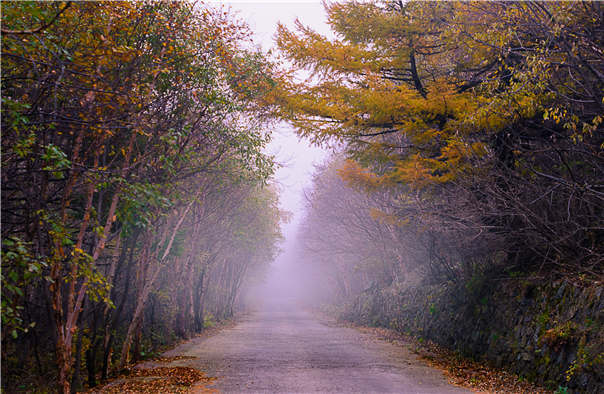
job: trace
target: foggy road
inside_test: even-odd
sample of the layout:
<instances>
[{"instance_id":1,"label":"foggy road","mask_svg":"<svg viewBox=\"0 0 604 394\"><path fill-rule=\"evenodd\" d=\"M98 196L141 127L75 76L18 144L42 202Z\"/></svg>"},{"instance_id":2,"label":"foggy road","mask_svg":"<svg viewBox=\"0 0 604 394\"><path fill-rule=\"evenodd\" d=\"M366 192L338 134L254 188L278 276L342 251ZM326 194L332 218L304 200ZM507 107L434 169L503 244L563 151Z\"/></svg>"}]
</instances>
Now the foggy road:
<instances>
[{"instance_id":1,"label":"foggy road","mask_svg":"<svg viewBox=\"0 0 604 394\"><path fill-rule=\"evenodd\" d=\"M246 317L237 325L208 338L198 338L185 343L168 352L166 356L190 356L195 358L176 361L174 365L193 366L218 379L211 387L223 392L363 392L430 393L459 393L468 391L448 384L442 373L423 364L407 349L379 340L350 328L331 327L321 322L311 314L286 305L270 305Z\"/></svg>"}]
</instances>

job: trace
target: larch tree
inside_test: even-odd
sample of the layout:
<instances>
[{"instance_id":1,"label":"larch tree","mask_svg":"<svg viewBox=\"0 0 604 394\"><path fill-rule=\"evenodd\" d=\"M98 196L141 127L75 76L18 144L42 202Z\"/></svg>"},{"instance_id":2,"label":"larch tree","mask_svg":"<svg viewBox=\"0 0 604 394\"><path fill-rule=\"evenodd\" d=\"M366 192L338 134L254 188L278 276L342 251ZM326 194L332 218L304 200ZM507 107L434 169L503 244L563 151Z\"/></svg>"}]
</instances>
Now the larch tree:
<instances>
[{"instance_id":1,"label":"larch tree","mask_svg":"<svg viewBox=\"0 0 604 394\"><path fill-rule=\"evenodd\" d=\"M596 246L602 238L600 210L602 195L600 190L602 142L602 45L599 27L603 17L602 5L595 3L485 2L410 2L388 1L325 3L328 21L337 38L330 41L298 22L296 32L279 26L277 43L291 68L285 70L271 100L279 105L281 117L290 121L300 133L319 143L342 142L354 163L345 167L342 175L353 182L364 183L369 189L382 188L401 194L401 203L394 215L401 220L420 221L440 233L449 233L479 255L488 242L495 242L514 260L551 262L564 270L572 266L596 275L603 250ZM298 70L310 71L310 77L300 82Z\"/></svg>"}]
</instances>

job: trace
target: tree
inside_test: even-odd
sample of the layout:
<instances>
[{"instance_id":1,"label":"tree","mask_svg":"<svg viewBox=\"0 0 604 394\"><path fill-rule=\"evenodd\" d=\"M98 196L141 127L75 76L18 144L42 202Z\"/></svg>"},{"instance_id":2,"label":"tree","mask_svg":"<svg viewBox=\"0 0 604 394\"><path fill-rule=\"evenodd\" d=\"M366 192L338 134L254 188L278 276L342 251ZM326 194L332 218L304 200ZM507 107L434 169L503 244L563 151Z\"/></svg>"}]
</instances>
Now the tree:
<instances>
[{"instance_id":1,"label":"tree","mask_svg":"<svg viewBox=\"0 0 604 394\"><path fill-rule=\"evenodd\" d=\"M279 90L273 95L282 117L292 122L300 134L312 137L317 144L334 140L344 143L349 156L372 175L348 174L372 189L379 187L401 194L397 216L402 220L419 220L433 230L459 239L465 233L464 247L474 243L476 255L484 254L490 242L504 249L513 261L523 260L529 265L544 261L565 270L571 267L598 276L602 250L595 245L601 240L600 195L598 187L601 170L602 58L598 54L602 45L596 29L602 18L602 8L594 3L557 3L457 2L437 3L385 1L362 3L352 2L326 4L327 18L338 39L330 41L298 23L296 33L279 26L277 42L293 69L283 73ZM313 74L307 81L296 82L294 71L305 68Z\"/></svg>"},{"instance_id":2,"label":"tree","mask_svg":"<svg viewBox=\"0 0 604 394\"><path fill-rule=\"evenodd\" d=\"M3 3L2 78L3 99L2 218L3 255L12 256L3 261L3 286L14 303L3 305L3 316L12 321L16 331L26 333L10 344L37 342L43 330L52 327L60 391L69 392L71 381L78 384L81 353L85 351L90 385L94 385L97 351L103 343L103 375L107 374L117 333L126 325L126 334L122 341L122 365L129 357L131 344L140 332L148 299L168 262L186 266L177 247L182 232L200 211L205 194L223 182L232 186L244 180L259 187L266 184L273 171L273 160L261 151L271 136L266 130L268 108L257 103L271 87L271 66L258 51L241 49L249 34L245 26L231 21L228 14L209 8L197 8L187 3ZM129 327L124 320L124 312L131 308L134 316ZM12 312L24 307L28 320ZM210 173L227 177L219 183ZM177 279L180 283L187 278L187 269ZM34 275L23 275L25 269L33 270Z\"/></svg>"}]
</instances>

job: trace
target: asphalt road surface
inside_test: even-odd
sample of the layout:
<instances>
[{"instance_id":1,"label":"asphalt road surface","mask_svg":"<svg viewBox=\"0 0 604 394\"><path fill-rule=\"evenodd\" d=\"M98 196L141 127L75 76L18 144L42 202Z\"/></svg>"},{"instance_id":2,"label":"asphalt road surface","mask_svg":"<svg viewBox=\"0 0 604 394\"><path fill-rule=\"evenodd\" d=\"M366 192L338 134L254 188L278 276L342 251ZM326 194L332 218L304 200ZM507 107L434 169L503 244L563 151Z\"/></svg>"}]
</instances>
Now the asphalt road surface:
<instances>
[{"instance_id":1,"label":"asphalt road surface","mask_svg":"<svg viewBox=\"0 0 604 394\"><path fill-rule=\"evenodd\" d=\"M174 365L193 366L216 378L212 387L222 392L321 393L460 393L469 391L448 384L442 372L427 366L406 348L380 340L351 328L335 327L322 322L310 313L285 304L273 304L247 316L234 327L228 328L209 338L197 338L183 344L168 352L166 356L188 356L194 358L175 361Z\"/></svg>"},{"instance_id":2,"label":"asphalt road surface","mask_svg":"<svg viewBox=\"0 0 604 394\"><path fill-rule=\"evenodd\" d=\"M368 393L373 392L408 393L460 393L469 391L448 384L442 372L427 366L406 348L380 340L351 328L336 327L322 322L310 313L284 304L279 305L273 304L247 316L234 327L226 329L211 337L193 339L164 354L168 356L188 356L194 358L175 361L174 365L191 366L217 378L211 387L223 392L307 393L314 392Z\"/></svg>"}]
</instances>

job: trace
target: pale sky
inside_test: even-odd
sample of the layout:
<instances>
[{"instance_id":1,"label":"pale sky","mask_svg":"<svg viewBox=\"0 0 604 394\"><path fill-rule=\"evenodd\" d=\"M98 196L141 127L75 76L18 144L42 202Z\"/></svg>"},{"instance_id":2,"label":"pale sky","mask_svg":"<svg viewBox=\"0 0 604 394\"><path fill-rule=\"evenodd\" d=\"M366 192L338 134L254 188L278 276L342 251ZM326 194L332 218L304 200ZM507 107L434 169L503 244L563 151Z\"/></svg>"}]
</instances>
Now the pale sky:
<instances>
[{"instance_id":1,"label":"pale sky","mask_svg":"<svg viewBox=\"0 0 604 394\"><path fill-rule=\"evenodd\" d=\"M275 155L277 159L284 166L277 170L275 178L281 189L280 200L282 209L292 212L293 216L291 223L284 225L283 230L286 240L285 246L286 250L295 234L302 213L303 203L303 189L309 185L315 164L321 163L327 155L327 151L312 145L306 140L298 138L288 124L284 123L276 126L273 135L273 139L268 149L268 153ZM295 19L299 18L303 23L320 33L330 36L322 3L318 0L294 1L270 1L238 0L236 1L213 1L214 4L219 3L230 7L242 19L247 22L255 37L255 42L260 45L265 52L274 47L274 39L277 23L280 22L293 29Z\"/></svg>"}]
</instances>

